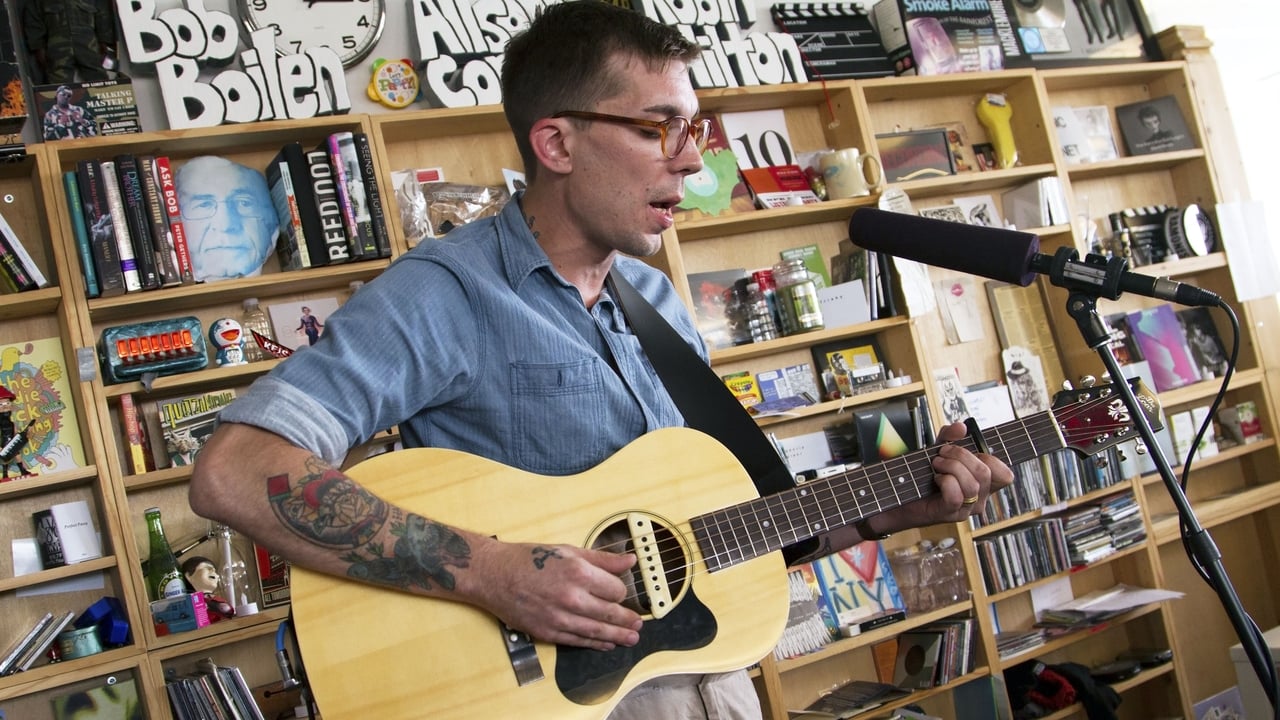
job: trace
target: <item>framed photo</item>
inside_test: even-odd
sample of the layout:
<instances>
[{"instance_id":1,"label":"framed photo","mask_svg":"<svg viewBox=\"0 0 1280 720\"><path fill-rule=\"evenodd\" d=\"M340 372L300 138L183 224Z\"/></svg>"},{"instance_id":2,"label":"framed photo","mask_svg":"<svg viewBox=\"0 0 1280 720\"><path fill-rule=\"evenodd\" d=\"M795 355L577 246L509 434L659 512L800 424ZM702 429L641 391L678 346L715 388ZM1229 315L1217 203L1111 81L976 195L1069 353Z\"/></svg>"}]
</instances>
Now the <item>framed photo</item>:
<instances>
[{"instance_id":1,"label":"framed photo","mask_svg":"<svg viewBox=\"0 0 1280 720\"><path fill-rule=\"evenodd\" d=\"M1193 149L1196 145L1174 96L1164 96L1116 107L1116 117L1129 155L1141 155L1182 150Z\"/></svg>"},{"instance_id":2,"label":"framed photo","mask_svg":"<svg viewBox=\"0 0 1280 720\"><path fill-rule=\"evenodd\" d=\"M333 297L313 298L295 302L287 302L272 304L268 309L276 341L296 352L315 344L323 334L325 324L329 316L339 308L338 300Z\"/></svg>"},{"instance_id":3,"label":"framed photo","mask_svg":"<svg viewBox=\"0 0 1280 720\"><path fill-rule=\"evenodd\" d=\"M852 396L858 394L860 386L867 386L873 383L882 384L886 377L886 362L875 336L863 336L825 343L811 347L815 372L821 381L820 386L827 389L823 396L828 399L834 399L830 389L833 384L839 396ZM862 387L863 391L871 388Z\"/></svg>"},{"instance_id":4,"label":"framed photo","mask_svg":"<svg viewBox=\"0 0 1280 720\"><path fill-rule=\"evenodd\" d=\"M1107 2L1069 2L1065 0L1038 0L1034 2L1008 1L1004 3L1019 43L1031 67L1050 68L1163 59L1140 0L1111 0Z\"/></svg>"},{"instance_id":5,"label":"framed photo","mask_svg":"<svg viewBox=\"0 0 1280 720\"><path fill-rule=\"evenodd\" d=\"M876 135L877 144L886 182L898 182L923 178L954 175L956 171L946 129L938 128Z\"/></svg>"}]
</instances>

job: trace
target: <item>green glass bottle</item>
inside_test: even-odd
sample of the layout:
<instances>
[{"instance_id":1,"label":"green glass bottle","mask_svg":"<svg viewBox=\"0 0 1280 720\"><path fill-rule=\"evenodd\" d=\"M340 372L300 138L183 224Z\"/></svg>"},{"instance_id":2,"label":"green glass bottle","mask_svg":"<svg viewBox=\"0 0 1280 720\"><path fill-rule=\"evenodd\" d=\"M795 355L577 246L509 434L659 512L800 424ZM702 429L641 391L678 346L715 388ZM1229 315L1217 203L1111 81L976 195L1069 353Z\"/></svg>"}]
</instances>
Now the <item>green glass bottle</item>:
<instances>
[{"instance_id":1,"label":"green glass bottle","mask_svg":"<svg viewBox=\"0 0 1280 720\"><path fill-rule=\"evenodd\" d=\"M146 580L149 599L153 601L184 594L186 592L184 578L175 556L165 536L159 508L153 507L146 510L145 514L148 530L150 548L146 572Z\"/></svg>"}]
</instances>

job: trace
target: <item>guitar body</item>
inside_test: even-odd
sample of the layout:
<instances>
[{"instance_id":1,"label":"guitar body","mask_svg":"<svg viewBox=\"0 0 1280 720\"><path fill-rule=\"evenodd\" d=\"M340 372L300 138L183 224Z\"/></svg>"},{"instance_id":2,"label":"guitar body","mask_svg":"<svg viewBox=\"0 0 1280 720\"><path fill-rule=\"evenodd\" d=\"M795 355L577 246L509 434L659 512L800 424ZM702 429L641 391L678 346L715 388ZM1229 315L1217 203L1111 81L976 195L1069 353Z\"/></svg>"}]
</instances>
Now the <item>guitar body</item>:
<instances>
[{"instance_id":1,"label":"guitar body","mask_svg":"<svg viewBox=\"0 0 1280 720\"><path fill-rule=\"evenodd\" d=\"M519 685L499 621L470 605L417 596L293 567L292 601L298 639L309 683L325 719L376 718L383 720L522 717L561 720L604 717L629 690L652 678L671 674L724 672L746 667L772 650L785 625L789 606L787 577L780 553L773 552L710 574L689 528L689 518L758 498L753 482L735 459L721 444L694 429L670 428L644 435L593 469L573 476L540 476L454 450L414 449L379 455L352 468L348 473L383 499L434 520L494 535L501 540L602 547L606 528L615 530L637 516L651 522L665 549L674 549L679 557L665 566L673 602L665 613L646 614L639 646L607 653L533 643L544 678Z\"/></svg>"}]
</instances>

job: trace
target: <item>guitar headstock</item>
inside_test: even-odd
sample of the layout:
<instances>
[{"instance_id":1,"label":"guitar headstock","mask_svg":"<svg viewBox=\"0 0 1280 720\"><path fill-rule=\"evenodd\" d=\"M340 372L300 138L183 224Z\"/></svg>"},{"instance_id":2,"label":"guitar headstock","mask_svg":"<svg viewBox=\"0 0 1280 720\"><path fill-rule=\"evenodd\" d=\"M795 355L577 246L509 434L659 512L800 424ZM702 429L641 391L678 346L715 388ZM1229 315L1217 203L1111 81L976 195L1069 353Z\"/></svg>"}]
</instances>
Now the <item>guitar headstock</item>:
<instances>
[{"instance_id":1,"label":"guitar headstock","mask_svg":"<svg viewBox=\"0 0 1280 720\"><path fill-rule=\"evenodd\" d=\"M1085 455L1092 455L1113 445L1139 437L1135 430L1135 424L1123 400L1112 384L1061 391L1055 395L1053 411L1067 446ZM1144 416L1154 431L1162 429L1159 402L1138 377L1128 380Z\"/></svg>"}]
</instances>

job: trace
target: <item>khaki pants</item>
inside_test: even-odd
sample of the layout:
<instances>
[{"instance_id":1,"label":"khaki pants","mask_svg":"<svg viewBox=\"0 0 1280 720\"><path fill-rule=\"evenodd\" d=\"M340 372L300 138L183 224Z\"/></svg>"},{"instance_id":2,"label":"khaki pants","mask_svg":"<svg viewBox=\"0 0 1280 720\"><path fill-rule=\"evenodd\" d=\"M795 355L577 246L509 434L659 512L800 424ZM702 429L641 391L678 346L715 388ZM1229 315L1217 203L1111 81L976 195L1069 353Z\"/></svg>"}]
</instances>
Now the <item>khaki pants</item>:
<instances>
[{"instance_id":1,"label":"khaki pants","mask_svg":"<svg viewBox=\"0 0 1280 720\"><path fill-rule=\"evenodd\" d=\"M673 675L649 681L629 693L608 717L608 720L761 720L762 713L757 694L746 670L728 673L703 675Z\"/></svg>"}]
</instances>

